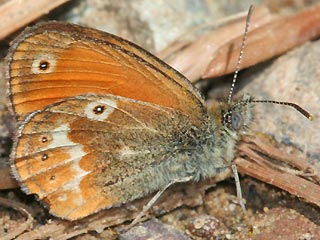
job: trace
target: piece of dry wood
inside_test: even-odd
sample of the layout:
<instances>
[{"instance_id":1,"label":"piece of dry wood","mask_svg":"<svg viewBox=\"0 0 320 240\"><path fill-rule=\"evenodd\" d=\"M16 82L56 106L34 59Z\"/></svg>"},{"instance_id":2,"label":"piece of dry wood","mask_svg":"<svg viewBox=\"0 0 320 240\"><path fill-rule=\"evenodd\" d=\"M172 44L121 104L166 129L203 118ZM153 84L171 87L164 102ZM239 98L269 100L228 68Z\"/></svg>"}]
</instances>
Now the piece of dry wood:
<instances>
[{"instance_id":1,"label":"piece of dry wood","mask_svg":"<svg viewBox=\"0 0 320 240\"><path fill-rule=\"evenodd\" d=\"M266 143L261 137L255 136L251 136L244 139L253 143L257 143L253 146L250 146L250 144L242 142L238 147L241 155L247 157L240 157L236 158L235 163L237 164L239 172L280 188L302 199L307 202L320 206L320 187L317 183L319 178L319 174L313 166L309 164L306 158L302 158L298 156L289 156L284 150ZM301 171L308 171L304 178L295 174L297 172L296 169ZM275 160L272 164L268 164L269 157L271 157ZM290 171L290 166L296 167ZM284 166L287 166L287 171ZM264 155L258 154L260 152ZM257 157L257 155L261 156Z\"/></svg>"},{"instance_id":2,"label":"piece of dry wood","mask_svg":"<svg viewBox=\"0 0 320 240\"><path fill-rule=\"evenodd\" d=\"M1 239L4 240L8 240L13 239L20 235L29 228L31 228L33 222L33 218L29 211L28 212L28 207L21 203L6 199L7 198L0 197L0 205L3 206L15 209L23 215L25 215L27 218L26 222L25 222L17 227L18 228L13 229L7 234L4 236L0 236Z\"/></svg>"},{"instance_id":3,"label":"piece of dry wood","mask_svg":"<svg viewBox=\"0 0 320 240\"><path fill-rule=\"evenodd\" d=\"M183 36L163 50L156 55L164 60L164 61L177 70L182 73L192 82L198 80L207 68L209 63L219 49L233 39L243 36L246 18L247 13L243 16L226 23L220 27L207 32L202 35L197 37L192 41L183 41L184 37ZM258 28L269 22L277 16L272 16L268 9L263 6L259 6L252 12L252 29ZM188 32L188 38L192 35L197 33L193 31Z\"/></svg>"},{"instance_id":4,"label":"piece of dry wood","mask_svg":"<svg viewBox=\"0 0 320 240\"><path fill-rule=\"evenodd\" d=\"M36 0L38 1L30 0L11 0L0 5L0 22L1 20L0 29L0 40L4 39L5 37L31 22L35 20L41 16L47 14L53 9L69 1L70 0L54 0L56 1L48 0Z\"/></svg>"},{"instance_id":5,"label":"piece of dry wood","mask_svg":"<svg viewBox=\"0 0 320 240\"><path fill-rule=\"evenodd\" d=\"M320 36L320 4L318 4L292 16L287 16L280 19L274 20L270 23L249 32L243 60L241 64L241 69L249 67L283 53L310 40L314 39ZM211 62L202 76L202 78L207 78L220 76L234 72L236 64L238 60L242 40L242 36L241 36L221 47Z\"/></svg>"},{"instance_id":6,"label":"piece of dry wood","mask_svg":"<svg viewBox=\"0 0 320 240\"><path fill-rule=\"evenodd\" d=\"M305 156L301 156L297 153L293 154L289 154L281 148L277 148L269 141L266 138L257 136L247 136L249 135L243 137L244 141L250 144L243 145L239 147L241 148L246 147L250 148L258 154L259 152L266 154L274 159L289 165L299 170L304 173L303 176L309 176L314 179L315 182L320 183L320 176L318 170L314 165L310 164ZM267 162L270 164L270 161Z\"/></svg>"},{"instance_id":7,"label":"piece of dry wood","mask_svg":"<svg viewBox=\"0 0 320 240\"><path fill-rule=\"evenodd\" d=\"M253 163L243 158L237 158L235 161L238 167L239 172L240 172L270 184L278 187L298 197L303 199L308 202L312 203L320 207L320 189L319 185L313 183L302 178L288 173L282 172L277 171L270 168L266 168L256 163Z\"/></svg>"}]
</instances>

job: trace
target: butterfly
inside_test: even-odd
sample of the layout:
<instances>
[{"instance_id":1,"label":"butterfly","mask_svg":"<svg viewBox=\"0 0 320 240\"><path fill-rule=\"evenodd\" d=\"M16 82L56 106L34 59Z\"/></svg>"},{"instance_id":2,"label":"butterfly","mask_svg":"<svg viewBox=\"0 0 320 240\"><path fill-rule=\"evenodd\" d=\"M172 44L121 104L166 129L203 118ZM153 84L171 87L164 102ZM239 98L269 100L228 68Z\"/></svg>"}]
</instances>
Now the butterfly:
<instances>
[{"instance_id":1,"label":"butterfly","mask_svg":"<svg viewBox=\"0 0 320 240\"><path fill-rule=\"evenodd\" d=\"M235 147L240 137L240 132L248 127L252 119L252 98L246 95L240 101L227 103L217 103L207 107L204 99L196 88L181 74L156 57L134 44L114 35L96 30L67 23L57 22L47 22L28 28L13 41L6 60L9 104L16 121L17 128L11 158L12 172L26 194L34 194L49 207L51 214L64 219L77 220L102 210L118 206L162 189L176 179L189 177L194 181L211 177L229 167L234 157Z\"/></svg>"}]
</instances>

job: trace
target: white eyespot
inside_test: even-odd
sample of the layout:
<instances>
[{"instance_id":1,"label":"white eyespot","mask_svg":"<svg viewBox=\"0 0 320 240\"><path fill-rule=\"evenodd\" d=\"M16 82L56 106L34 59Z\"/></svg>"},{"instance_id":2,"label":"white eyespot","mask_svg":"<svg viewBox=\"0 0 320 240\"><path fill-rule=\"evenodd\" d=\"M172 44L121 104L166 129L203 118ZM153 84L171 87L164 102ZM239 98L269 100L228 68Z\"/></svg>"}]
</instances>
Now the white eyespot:
<instances>
[{"instance_id":1,"label":"white eyespot","mask_svg":"<svg viewBox=\"0 0 320 240\"><path fill-rule=\"evenodd\" d=\"M98 102L92 102L87 105L84 112L87 118L98 121L102 121L106 120L109 116L114 110L117 106L115 101L108 99L103 99L105 100L101 100Z\"/></svg>"},{"instance_id":2,"label":"white eyespot","mask_svg":"<svg viewBox=\"0 0 320 240\"><path fill-rule=\"evenodd\" d=\"M56 58L52 55L47 53L43 53L36 56L32 63L31 69L31 73L38 74L45 73L49 73L54 71L56 66Z\"/></svg>"}]
</instances>

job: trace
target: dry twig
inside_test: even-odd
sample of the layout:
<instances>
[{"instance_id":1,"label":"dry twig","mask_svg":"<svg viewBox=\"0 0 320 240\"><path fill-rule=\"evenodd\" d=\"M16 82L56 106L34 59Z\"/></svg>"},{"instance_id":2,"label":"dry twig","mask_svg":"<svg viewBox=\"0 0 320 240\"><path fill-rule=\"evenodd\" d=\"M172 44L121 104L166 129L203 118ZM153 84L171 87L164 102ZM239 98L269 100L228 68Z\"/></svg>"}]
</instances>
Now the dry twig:
<instances>
[{"instance_id":1,"label":"dry twig","mask_svg":"<svg viewBox=\"0 0 320 240\"><path fill-rule=\"evenodd\" d=\"M21 203L10 200L0 197L0 205L3 206L15 209L16 210L27 217L27 218L26 222L20 225L11 231L11 232L4 236L1 236L1 239L5 240L9 240L15 238L20 235L32 226L33 218L29 211L27 211L28 207Z\"/></svg>"},{"instance_id":2,"label":"dry twig","mask_svg":"<svg viewBox=\"0 0 320 240\"><path fill-rule=\"evenodd\" d=\"M31 22L35 20L41 16L46 14L55 8L70 0L57 0L53 1L49 0L37 0L36 2L32 0L11 0L0 5L0 16L1 20L0 29L0 40L4 39L5 37Z\"/></svg>"}]
</instances>

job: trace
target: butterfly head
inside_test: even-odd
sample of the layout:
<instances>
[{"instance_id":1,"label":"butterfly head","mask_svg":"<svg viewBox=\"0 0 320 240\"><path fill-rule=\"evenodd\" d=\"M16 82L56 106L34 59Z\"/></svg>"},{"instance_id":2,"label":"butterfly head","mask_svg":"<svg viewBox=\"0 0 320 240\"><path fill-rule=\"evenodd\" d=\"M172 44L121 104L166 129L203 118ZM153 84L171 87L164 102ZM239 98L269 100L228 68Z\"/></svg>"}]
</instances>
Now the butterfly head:
<instances>
[{"instance_id":1,"label":"butterfly head","mask_svg":"<svg viewBox=\"0 0 320 240\"><path fill-rule=\"evenodd\" d=\"M226 131L230 133L233 132L235 133L242 132L248 129L253 119L253 102L252 104L253 98L248 95L244 95L240 100L234 101L230 103L223 101L222 102L214 101L210 102L208 109L212 115L214 124L213 128L215 129L219 128L224 132Z\"/></svg>"},{"instance_id":2,"label":"butterfly head","mask_svg":"<svg viewBox=\"0 0 320 240\"><path fill-rule=\"evenodd\" d=\"M252 110L252 106L251 102L253 99L252 97L248 95L244 95L242 99L243 100L238 101L234 103L224 105L221 109L221 120L224 127L232 131L240 131L244 130L248 127L251 122L253 117Z\"/></svg>"}]
</instances>

